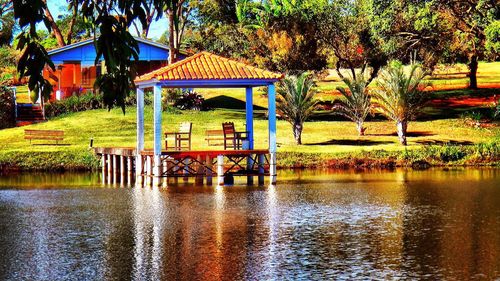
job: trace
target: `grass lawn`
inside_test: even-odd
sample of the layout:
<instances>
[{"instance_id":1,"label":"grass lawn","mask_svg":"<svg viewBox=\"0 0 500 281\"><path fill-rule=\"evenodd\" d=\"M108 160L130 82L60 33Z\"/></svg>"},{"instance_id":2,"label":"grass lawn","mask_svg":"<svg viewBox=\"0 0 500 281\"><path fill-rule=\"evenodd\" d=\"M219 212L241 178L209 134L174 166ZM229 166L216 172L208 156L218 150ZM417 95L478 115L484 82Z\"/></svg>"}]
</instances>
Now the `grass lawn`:
<instances>
[{"instance_id":1,"label":"grass lawn","mask_svg":"<svg viewBox=\"0 0 500 281\"><path fill-rule=\"evenodd\" d=\"M129 108L124 116L120 110L116 109L109 112L105 110L95 110L76 113L56 118L47 122L23 127L7 129L0 131L0 146L2 153L18 151L52 151L83 150L88 147L90 138L94 138L94 146L135 146L136 113L135 108ZM302 152L327 153L349 152L360 150L368 150L381 149L392 151L405 149L396 141L394 122L380 120L368 122L367 137L358 137L353 123L345 121L314 121L306 123L303 134L303 145L299 146L295 145L290 125L285 121L279 120L277 125L278 133L278 140L281 152ZM412 122L409 127L409 148L417 147L423 144L437 144L449 142L464 144L479 143L493 138L499 134L499 128L487 129L477 129L466 126L460 119L440 119L436 120ZM163 128L174 129L179 122L186 121L193 121L193 148L201 150L208 148L204 139L204 133L206 129L219 129L223 121L234 121L237 129L244 130L245 114L243 110L218 110L204 112L194 112L187 111L180 114L163 113ZM65 131L65 142L70 146L38 145L30 145L28 141L23 139L23 129L49 129ZM256 148L267 148L267 122L262 111L256 111L255 132ZM146 147L152 147L153 118L151 108L147 108L145 114Z\"/></svg>"}]
</instances>

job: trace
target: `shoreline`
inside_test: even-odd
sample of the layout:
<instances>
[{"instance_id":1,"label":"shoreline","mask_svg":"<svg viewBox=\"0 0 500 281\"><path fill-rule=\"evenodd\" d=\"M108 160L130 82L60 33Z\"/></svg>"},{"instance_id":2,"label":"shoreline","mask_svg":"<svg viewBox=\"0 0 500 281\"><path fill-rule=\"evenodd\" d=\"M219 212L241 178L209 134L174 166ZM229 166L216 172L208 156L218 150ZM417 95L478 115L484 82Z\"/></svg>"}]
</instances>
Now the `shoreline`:
<instances>
[{"instance_id":1,"label":"shoreline","mask_svg":"<svg viewBox=\"0 0 500 281\"><path fill-rule=\"evenodd\" d=\"M389 151L381 150L340 153L324 153L278 152L278 169L337 169L341 170L356 169L387 169L402 168L425 169L433 167L500 167L500 141L495 140L488 143L469 145L426 146L414 149L398 151ZM15 172L49 172L96 171L100 169L100 160L89 149L59 152L36 152L12 151L0 154L0 172L4 173Z\"/></svg>"}]
</instances>

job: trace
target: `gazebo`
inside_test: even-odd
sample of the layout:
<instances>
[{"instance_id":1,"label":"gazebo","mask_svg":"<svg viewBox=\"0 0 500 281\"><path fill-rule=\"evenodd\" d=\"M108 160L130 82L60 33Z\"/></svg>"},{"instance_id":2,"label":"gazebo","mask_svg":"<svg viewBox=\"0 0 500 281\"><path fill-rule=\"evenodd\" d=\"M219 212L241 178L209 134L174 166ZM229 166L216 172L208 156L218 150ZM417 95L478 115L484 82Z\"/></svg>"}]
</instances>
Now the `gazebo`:
<instances>
[{"instance_id":1,"label":"gazebo","mask_svg":"<svg viewBox=\"0 0 500 281\"><path fill-rule=\"evenodd\" d=\"M207 52L201 52L178 62L138 77L135 81L137 88L137 136L136 157L136 183L143 184L144 175L152 176L154 186L161 185L161 178L169 175L169 171L176 168L167 166L168 161L174 166L183 162L185 172L200 170L200 167L206 171L207 180L211 179L212 165L216 164L216 172L219 185L223 185L227 171L224 164L225 158L238 166L240 159L247 158L249 168L256 160L258 163L257 168L259 175L263 175L263 160L268 158L270 183L276 184L276 152L277 148L276 135L276 97L275 84L284 75L261 69ZM246 118L247 146L242 150L214 150L170 151L162 149L163 138L162 129L162 103L161 88L246 88ZM254 150L253 105L253 87L267 86L268 92L268 119L269 147L265 150ZM154 126L154 141L153 150L144 150L144 91L148 88L153 88ZM250 181L252 174L250 169L240 175L247 175ZM260 182L262 177L258 177ZM216 159L216 163L212 162Z\"/></svg>"}]
</instances>

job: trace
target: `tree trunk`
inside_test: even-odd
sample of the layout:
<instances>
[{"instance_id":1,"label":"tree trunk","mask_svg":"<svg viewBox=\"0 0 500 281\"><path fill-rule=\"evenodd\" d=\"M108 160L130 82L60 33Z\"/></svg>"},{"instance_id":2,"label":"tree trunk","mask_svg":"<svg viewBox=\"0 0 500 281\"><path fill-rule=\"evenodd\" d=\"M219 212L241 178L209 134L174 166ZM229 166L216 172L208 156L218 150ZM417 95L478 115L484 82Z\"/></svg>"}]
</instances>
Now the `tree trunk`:
<instances>
[{"instance_id":1,"label":"tree trunk","mask_svg":"<svg viewBox=\"0 0 500 281\"><path fill-rule=\"evenodd\" d=\"M302 144L301 137L302 132L303 128L303 125L299 123L295 123L293 126L293 133L296 143L296 144L300 145Z\"/></svg>"},{"instance_id":2,"label":"tree trunk","mask_svg":"<svg viewBox=\"0 0 500 281\"><path fill-rule=\"evenodd\" d=\"M470 82L469 89L474 89L474 90L478 88L477 81L478 60L478 59L477 55L472 55L471 59L470 60L469 65L470 75L469 73Z\"/></svg>"},{"instance_id":3,"label":"tree trunk","mask_svg":"<svg viewBox=\"0 0 500 281\"><path fill-rule=\"evenodd\" d=\"M45 15L49 24L50 24L50 28L52 29L52 34L55 36L59 47L62 47L66 45L64 38L52 15L49 9L48 8L46 0L42 0L46 7L45 10Z\"/></svg>"},{"instance_id":4,"label":"tree trunk","mask_svg":"<svg viewBox=\"0 0 500 281\"><path fill-rule=\"evenodd\" d=\"M359 136L363 136L365 135L365 131L367 129L363 127L363 123L362 121L358 121L356 124L357 129Z\"/></svg>"},{"instance_id":5,"label":"tree trunk","mask_svg":"<svg viewBox=\"0 0 500 281\"><path fill-rule=\"evenodd\" d=\"M73 9L72 17L68 28L68 32L66 38L66 42L67 44L71 44L73 35L73 32L74 26L76 22L78 10L78 5L76 2L71 5L73 5L72 9Z\"/></svg>"},{"instance_id":6,"label":"tree trunk","mask_svg":"<svg viewBox=\"0 0 500 281\"><path fill-rule=\"evenodd\" d=\"M399 140L401 144L406 146L407 145L407 141L406 137L407 133L407 125L408 125L406 120L402 120L397 122L397 132Z\"/></svg>"},{"instance_id":7,"label":"tree trunk","mask_svg":"<svg viewBox=\"0 0 500 281\"><path fill-rule=\"evenodd\" d=\"M173 13L174 11L169 10L168 12L167 10L169 22L169 64L175 63L176 61L176 54L177 54L174 41L175 35L174 15Z\"/></svg>"}]
</instances>

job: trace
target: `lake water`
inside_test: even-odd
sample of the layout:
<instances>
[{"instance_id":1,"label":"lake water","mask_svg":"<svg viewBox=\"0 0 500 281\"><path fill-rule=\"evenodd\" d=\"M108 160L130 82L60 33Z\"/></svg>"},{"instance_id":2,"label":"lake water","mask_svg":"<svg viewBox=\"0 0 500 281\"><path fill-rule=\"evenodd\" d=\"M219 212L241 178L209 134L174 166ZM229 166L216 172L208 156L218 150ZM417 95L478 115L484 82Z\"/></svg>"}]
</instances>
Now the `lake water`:
<instances>
[{"instance_id":1,"label":"lake water","mask_svg":"<svg viewBox=\"0 0 500 281\"><path fill-rule=\"evenodd\" d=\"M469 279L488 280L500 278L500 169L438 169L422 171L331 172L323 171L280 172L277 187L197 187L184 183L167 189L109 187L100 184L99 175L87 174L45 175L39 174L0 176L0 280L288 280L363 279Z\"/></svg>"}]
</instances>

